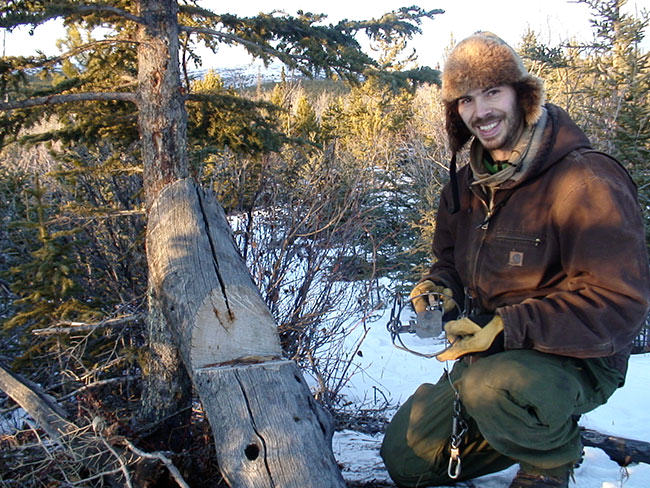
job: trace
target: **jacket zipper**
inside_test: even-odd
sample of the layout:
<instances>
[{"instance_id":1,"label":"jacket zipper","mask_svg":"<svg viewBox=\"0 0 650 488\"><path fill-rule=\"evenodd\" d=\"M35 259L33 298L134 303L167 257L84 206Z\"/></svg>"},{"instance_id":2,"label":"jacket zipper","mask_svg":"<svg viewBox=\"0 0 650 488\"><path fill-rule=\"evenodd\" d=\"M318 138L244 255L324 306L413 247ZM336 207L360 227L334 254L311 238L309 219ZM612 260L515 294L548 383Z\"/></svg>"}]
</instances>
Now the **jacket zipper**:
<instances>
[{"instance_id":1,"label":"jacket zipper","mask_svg":"<svg viewBox=\"0 0 650 488\"><path fill-rule=\"evenodd\" d=\"M496 237L500 239L518 242L528 243L532 244L536 247L542 244L541 238L537 237L512 236L504 235L497 235Z\"/></svg>"},{"instance_id":2,"label":"jacket zipper","mask_svg":"<svg viewBox=\"0 0 650 488\"><path fill-rule=\"evenodd\" d=\"M486 236L490 221L494 214L494 191L490 191L489 202L487 202L479 195L475 193L475 194L486 210L486 214L482 223L478 225L477 229L483 230L479 243L477 247L472 265L471 279L470 286L468 287L471 294L470 301L477 301L480 305L480 297L476 296L475 290L477 282L477 272L480 255L481 250L485 241ZM472 313L468 309L467 313Z\"/></svg>"}]
</instances>

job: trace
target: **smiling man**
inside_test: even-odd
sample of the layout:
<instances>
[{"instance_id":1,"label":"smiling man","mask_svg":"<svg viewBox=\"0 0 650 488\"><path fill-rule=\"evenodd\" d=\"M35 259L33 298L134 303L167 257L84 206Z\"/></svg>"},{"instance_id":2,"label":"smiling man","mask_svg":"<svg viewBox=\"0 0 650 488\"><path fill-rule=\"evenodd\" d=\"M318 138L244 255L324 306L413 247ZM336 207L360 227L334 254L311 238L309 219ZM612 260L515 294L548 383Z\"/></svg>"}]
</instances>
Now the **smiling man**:
<instances>
[{"instance_id":1,"label":"smiling man","mask_svg":"<svg viewBox=\"0 0 650 488\"><path fill-rule=\"evenodd\" d=\"M436 261L411 294L416 312L428 307L427 291L448 294L447 303L459 304L459 314L444 325L451 346L437 357L442 361L457 360L450 373L434 384L422 384L397 412L386 431L381 453L390 474L400 487L420 487L442 485L473 478L519 464L519 472L510 487L568 487L570 475L582 452L578 417L604 403L624 382L631 346L648 313L650 281L642 221L634 183L618 161L593 149L585 135L560 107L544 103L542 81L528 73L517 53L493 33L480 32L460 42L451 53L443 71L442 96L446 111L446 129L452 154L450 182L441 194L433 246ZM456 154L471 138L470 163L455 173Z\"/></svg>"}]
</instances>

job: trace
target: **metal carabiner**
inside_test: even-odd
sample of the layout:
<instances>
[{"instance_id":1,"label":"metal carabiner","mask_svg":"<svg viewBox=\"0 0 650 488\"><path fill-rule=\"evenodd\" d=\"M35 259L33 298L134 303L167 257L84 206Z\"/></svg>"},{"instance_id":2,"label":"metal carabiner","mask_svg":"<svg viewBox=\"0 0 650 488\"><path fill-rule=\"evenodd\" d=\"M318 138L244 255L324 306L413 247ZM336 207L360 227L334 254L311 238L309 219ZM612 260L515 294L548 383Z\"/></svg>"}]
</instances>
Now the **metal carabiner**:
<instances>
[{"instance_id":1,"label":"metal carabiner","mask_svg":"<svg viewBox=\"0 0 650 488\"><path fill-rule=\"evenodd\" d=\"M455 392L455 397L453 406L452 423L452 433L450 439L450 457L448 467L448 475L451 479L455 480L459 478L461 471L461 467L460 446L463 441L463 437L467 431L467 424L462 416L460 396L459 392L451 384Z\"/></svg>"},{"instance_id":2,"label":"metal carabiner","mask_svg":"<svg viewBox=\"0 0 650 488\"><path fill-rule=\"evenodd\" d=\"M455 480L459 478L461 471L461 461L459 448L451 446L451 452L448 467L448 475L451 479Z\"/></svg>"}]
</instances>

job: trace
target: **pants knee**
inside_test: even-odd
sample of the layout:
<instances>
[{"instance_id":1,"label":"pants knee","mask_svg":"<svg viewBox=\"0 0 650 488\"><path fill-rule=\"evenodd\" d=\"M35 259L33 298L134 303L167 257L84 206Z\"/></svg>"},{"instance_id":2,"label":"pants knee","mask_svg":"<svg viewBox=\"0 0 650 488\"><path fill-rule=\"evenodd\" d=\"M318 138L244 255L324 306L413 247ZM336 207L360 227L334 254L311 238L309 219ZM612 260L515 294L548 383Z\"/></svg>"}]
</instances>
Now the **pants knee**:
<instances>
[{"instance_id":1,"label":"pants knee","mask_svg":"<svg viewBox=\"0 0 650 488\"><path fill-rule=\"evenodd\" d=\"M501 376L492 372L490 368L474 367L470 367L464 373L459 388L462 402L465 408L473 418L475 413L479 415L484 410L486 405L494 405L500 401L499 396L503 390L509 388L502 382L510 380L505 376Z\"/></svg>"}]
</instances>

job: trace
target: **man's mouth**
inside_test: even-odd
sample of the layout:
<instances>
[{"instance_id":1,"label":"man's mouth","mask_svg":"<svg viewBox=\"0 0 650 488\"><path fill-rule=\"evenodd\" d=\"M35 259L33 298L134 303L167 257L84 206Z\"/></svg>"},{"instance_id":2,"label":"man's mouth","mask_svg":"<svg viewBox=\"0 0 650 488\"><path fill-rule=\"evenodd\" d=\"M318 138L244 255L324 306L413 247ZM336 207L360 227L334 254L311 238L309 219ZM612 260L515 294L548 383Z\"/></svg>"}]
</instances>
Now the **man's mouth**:
<instances>
[{"instance_id":1,"label":"man's mouth","mask_svg":"<svg viewBox=\"0 0 650 488\"><path fill-rule=\"evenodd\" d=\"M499 118L486 123L475 124L481 138L489 138L495 135L499 130L500 122Z\"/></svg>"}]
</instances>

